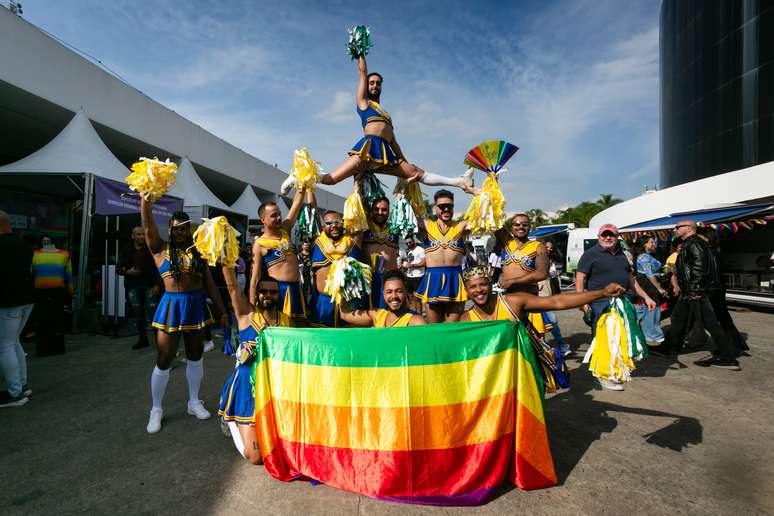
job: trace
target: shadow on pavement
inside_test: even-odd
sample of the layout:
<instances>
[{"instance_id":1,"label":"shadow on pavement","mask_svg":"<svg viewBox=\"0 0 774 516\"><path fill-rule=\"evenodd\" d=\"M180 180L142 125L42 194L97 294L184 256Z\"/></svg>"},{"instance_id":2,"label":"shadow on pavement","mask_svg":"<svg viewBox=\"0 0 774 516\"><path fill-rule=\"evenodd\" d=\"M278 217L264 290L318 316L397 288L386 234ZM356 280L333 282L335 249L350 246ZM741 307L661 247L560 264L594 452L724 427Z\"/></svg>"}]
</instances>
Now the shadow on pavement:
<instances>
[{"instance_id":1,"label":"shadow on pavement","mask_svg":"<svg viewBox=\"0 0 774 516\"><path fill-rule=\"evenodd\" d=\"M575 334L566 339L576 353L575 359L570 359L571 389L557 393L546 400L545 411L549 424L551 445L557 476L562 485L593 443L601 438L603 434L611 432L619 425L614 413L622 413L666 418L670 421L665 427L642 436L646 443L681 452L689 446L701 443L703 439L703 429L698 419L650 409L631 407L594 399L591 392L600 388L596 381L581 363L584 351L578 351L578 345L588 342L590 336L586 334ZM638 364L636 376L662 377L674 364L674 360L652 357ZM678 362L680 368L686 367Z\"/></svg>"}]
</instances>

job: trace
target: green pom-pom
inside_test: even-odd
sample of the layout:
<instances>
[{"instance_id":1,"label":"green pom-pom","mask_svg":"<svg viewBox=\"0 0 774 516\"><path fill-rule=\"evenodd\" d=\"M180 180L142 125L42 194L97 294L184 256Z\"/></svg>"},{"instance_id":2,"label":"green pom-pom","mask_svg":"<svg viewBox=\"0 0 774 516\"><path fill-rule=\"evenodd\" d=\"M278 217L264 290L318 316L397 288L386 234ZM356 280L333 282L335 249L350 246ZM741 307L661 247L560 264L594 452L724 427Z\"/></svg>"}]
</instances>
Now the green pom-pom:
<instances>
[{"instance_id":1,"label":"green pom-pom","mask_svg":"<svg viewBox=\"0 0 774 516\"><path fill-rule=\"evenodd\" d=\"M307 239L314 240L320 233L320 227L318 218L316 215L316 210L309 204L305 204L299 213L296 224L296 236L300 239Z\"/></svg>"},{"instance_id":2,"label":"green pom-pom","mask_svg":"<svg viewBox=\"0 0 774 516\"><path fill-rule=\"evenodd\" d=\"M367 212L369 211L374 201L378 199L383 198L386 196L381 184L381 183L374 173L364 173L360 181L360 194Z\"/></svg>"},{"instance_id":3,"label":"green pom-pom","mask_svg":"<svg viewBox=\"0 0 774 516\"><path fill-rule=\"evenodd\" d=\"M413 236L417 233L417 229L418 223L415 214L411 205L406 198L402 196L392 204L388 220L388 227L390 234L396 235L405 238Z\"/></svg>"},{"instance_id":4,"label":"green pom-pom","mask_svg":"<svg viewBox=\"0 0 774 516\"><path fill-rule=\"evenodd\" d=\"M372 45L369 29L365 26L357 26L348 30L349 37L348 42L348 52L353 60L358 59L359 57L367 55Z\"/></svg>"}]
</instances>

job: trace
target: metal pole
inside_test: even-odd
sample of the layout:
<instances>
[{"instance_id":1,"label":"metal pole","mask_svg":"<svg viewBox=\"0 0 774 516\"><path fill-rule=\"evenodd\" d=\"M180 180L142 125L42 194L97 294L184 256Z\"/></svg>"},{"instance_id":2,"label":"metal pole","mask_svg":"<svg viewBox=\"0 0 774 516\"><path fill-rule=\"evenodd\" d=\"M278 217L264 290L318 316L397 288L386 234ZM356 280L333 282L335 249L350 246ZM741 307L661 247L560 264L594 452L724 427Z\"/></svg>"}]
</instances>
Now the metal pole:
<instances>
[{"instance_id":1,"label":"metal pole","mask_svg":"<svg viewBox=\"0 0 774 516\"><path fill-rule=\"evenodd\" d=\"M85 305L85 290L86 274L91 226L91 216L93 197L93 175L88 173L84 175L85 181L83 195L81 235L80 248L79 264L76 300L74 308L74 317L75 321L74 328L80 325L79 317Z\"/></svg>"}]
</instances>

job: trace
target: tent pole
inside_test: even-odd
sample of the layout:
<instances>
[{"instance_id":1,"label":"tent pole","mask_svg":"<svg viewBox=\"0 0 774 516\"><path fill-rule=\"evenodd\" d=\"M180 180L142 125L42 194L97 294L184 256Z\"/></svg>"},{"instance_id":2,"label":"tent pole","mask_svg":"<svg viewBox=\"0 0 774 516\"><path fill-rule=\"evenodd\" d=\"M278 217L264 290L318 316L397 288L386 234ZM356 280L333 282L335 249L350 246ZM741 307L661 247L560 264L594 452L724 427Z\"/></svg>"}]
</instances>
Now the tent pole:
<instances>
[{"instance_id":1,"label":"tent pole","mask_svg":"<svg viewBox=\"0 0 774 516\"><path fill-rule=\"evenodd\" d=\"M80 318L81 312L85 305L85 287L87 272L89 242L91 226L91 216L93 196L93 174L85 174L83 197L82 221L81 232L79 261L79 265L74 318L75 322L74 326L77 330L81 323Z\"/></svg>"}]
</instances>

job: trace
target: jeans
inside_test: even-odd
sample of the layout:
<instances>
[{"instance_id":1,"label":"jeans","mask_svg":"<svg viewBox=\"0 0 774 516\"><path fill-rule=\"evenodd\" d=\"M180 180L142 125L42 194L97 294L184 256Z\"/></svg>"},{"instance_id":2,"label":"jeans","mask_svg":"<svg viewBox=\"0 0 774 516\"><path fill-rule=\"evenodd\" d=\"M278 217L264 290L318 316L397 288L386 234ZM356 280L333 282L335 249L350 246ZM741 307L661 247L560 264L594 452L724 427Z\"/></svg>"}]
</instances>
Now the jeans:
<instances>
[{"instance_id":1,"label":"jeans","mask_svg":"<svg viewBox=\"0 0 774 516\"><path fill-rule=\"evenodd\" d=\"M148 313L153 303L150 287L140 286L135 287L131 287L126 290L126 296L131 308L133 318L136 323L138 333L140 341L147 341L147 327Z\"/></svg>"},{"instance_id":2,"label":"jeans","mask_svg":"<svg viewBox=\"0 0 774 516\"><path fill-rule=\"evenodd\" d=\"M597 324L601 316L603 311L607 308L610 302L609 298L604 298L593 301L590 305L593 314L591 330L592 332L592 338L594 338L596 331Z\"/></svg>"},{"instance_id":3,"label":"jeans","mask_svg":"<svg viewBox=\"0 0 774 516\"><path fill-rule=\"evenodd\" d=\"M28 304L14 307L0 308L0 369L5 379L9 394L13 397L20 396L23 387L27 382L27 375L26 356L19 340L22 331L32 311L33 305Z\"/></svg>"},{"instance_id":4,"label":"jeans","mask_svg":"<svg viewBox=\"0 0 774 516\"><path fill-rule=\"evenodd\" d=\"M700 323L710 334L717 348L713 353L721 359L734 359L737 355L735 347L724 330L717 318L714 310L706 294L699 300L694 301L681 297L671 315L670 346L673 351L679 351L688 332L692 321Z\"/></svg>"},{"instance_id":5,"label":"jeans","mask_svg":"<svg viewBox=\"0 0 774 516\"><path fill-rule=\"evenodd\" d=\"M649 311L645 305L636 305L637 317L640 323L644 336L647 341L664 342L664 334L660 325L661 309L659 305L653 310Z\"/></svg>"}]
</instances>

